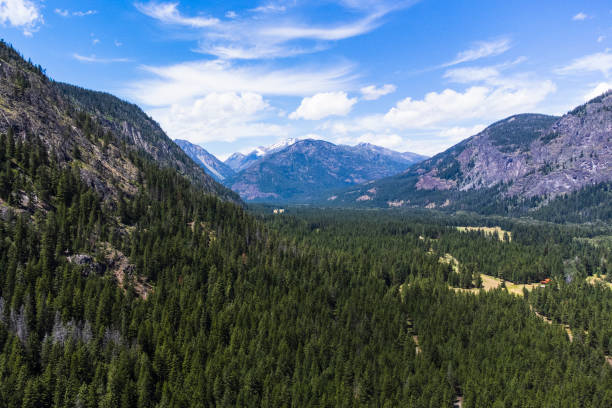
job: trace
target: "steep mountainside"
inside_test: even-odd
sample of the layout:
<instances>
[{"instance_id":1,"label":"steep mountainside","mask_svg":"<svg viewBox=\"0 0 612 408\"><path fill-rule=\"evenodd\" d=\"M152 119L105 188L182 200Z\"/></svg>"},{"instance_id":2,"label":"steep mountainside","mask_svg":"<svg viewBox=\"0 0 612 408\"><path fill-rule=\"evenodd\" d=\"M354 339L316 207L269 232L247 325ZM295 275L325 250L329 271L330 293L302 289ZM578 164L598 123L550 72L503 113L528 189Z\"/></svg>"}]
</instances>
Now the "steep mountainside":
<instances>
[{"instance_id":1,"label":"steep mountainside","mask_svg":"<svg viewBox=\"0 0 612 408\"><path fill-rule=\"evenodd\" d=\"M191 159L215 179L220 183L236 174L229 166L222 162L213 155L200 146L191 143L185 140L176 139L175 142Z\"/></svg>"},{"instance_id":2,"label":"steep mountainside","mask_svg":"<svg viewBox=\"0 0 612 408\"><path fill-rule=\"evenodd\" d=\"M577 108L560 118L551 116L531 114L516 115L491 125L482 132L411 168L403 174L361 186L357 189L339 195L336 201L345 204L352 203L380 206L457 206L471 195L485 193L493 198L511 200L534 200L539 203L560 195L612 180L612 91L607 93ZM477 210L478 202L472 202Z\"/></svg>"},{"instance_id":3,"label":"steep mountainside","mask_svg":"<svg viewBox=\"0 0 612 408\"><path fill-rule=\"evenodd\" d=\"M111 95L87 90L70 85L54 82L46 77L41 69L23 60L14 49L2 43L0 49L0 132L11 131L24 141L38 140L61 167L67 165L77 166L82 179L105 198L116 197L120 194L134 194L139 186L138 172L129 157L130 153L141 154L162 166L174 169L208 192L234 200L238 197L205 174L175 143L169 139L157 124L135 105L123 101Z\"/></svg>"},{"instance_id":4,"label":"steep mountainside","mask_svg":"<svg viewBox=\"0 0 612 408\"><path fill-rule=\"evenodd\" d=\"M299 140L292 138L288 138L270 146L261 146L246 154L243 154L238 152L231 155L224 163L236 172L240 172L248 167L258 160L269 154L271 154L281 150L297 142Z\"/></svg>"},{"instance_id":5,"label":"steep mountainside","mask_svg":"<svg viewBox=\"0 0 612 408\"><path fill-rule=\"evenodd\" d=\"M226 184L247 200L290 200L294 201L311 200L327 190L351 185L377 179L401 172L424 157L412 154L403 154L367 144L352 146L335 145L321 140L301 140L279 151L266 155L239 173Z\"/></svg>"}]
</instances>

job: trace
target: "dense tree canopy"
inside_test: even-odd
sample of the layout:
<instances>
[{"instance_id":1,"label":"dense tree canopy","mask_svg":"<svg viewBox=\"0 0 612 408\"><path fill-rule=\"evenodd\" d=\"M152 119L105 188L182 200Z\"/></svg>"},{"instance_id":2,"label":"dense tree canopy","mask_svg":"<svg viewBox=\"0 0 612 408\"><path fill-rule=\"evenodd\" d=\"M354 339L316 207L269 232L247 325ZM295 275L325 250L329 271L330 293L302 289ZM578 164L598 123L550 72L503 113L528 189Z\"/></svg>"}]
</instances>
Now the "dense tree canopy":
<instances>
[{"instance_id":1,"label":"dense tree canopy","mask_svg":"<svg viewBox=\"0 0 612 408\"><path fill-rule=\"evenodd\" d=\"M22 140L9 133L0 139L2 217L0 224L0 401L7 407L300 406L451 406L456 397L463 396L465 406L611 406L612 373L604 360L610 326L605 318L583 325L596 340L570 343L564 331L537 318L524 300L500 290L476 295L458 293L448 288L457 273L438 259L451 252L469 272L506 273L506 279L529 280L548 276L564 278L567 258L580 260L571 264L576 277L599 271L604 250L581 239L607 232L595 227L562 227L461 216L454 218L432 213L315 211L291 211L281 216L264 216L204 194L172 169L163 169L143 155L131 153L129 158L139 170L140 191L106 202L80 179L78 157L64 168L55 164L33 136ZM458 232L456 225L499 223L514 235L511 243L478 233ZM594 291L591 314L605 313L611 294L607 288L586 288ZM537 291L528 298L538 308L554 317L554 295L545 309L537 299L548 294ZM131 267L120 271L111 258L119 252L128 256ZM91 255L91 264L80 264L71 260L78 254ZM153 286L146 294L137 286L144 278ZM101 145L118 142L111 136L98 138ZM566 306L573 310L584 305L577 301Z\"/></svg>"}]
</instances>

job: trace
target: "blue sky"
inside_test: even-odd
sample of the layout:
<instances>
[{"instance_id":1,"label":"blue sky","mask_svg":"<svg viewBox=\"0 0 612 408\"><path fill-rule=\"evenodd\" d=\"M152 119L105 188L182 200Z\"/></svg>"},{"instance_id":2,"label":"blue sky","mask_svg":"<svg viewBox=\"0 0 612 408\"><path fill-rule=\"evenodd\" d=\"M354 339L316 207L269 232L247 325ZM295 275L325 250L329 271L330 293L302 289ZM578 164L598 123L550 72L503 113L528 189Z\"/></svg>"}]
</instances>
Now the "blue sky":
<instances>
[{"instance_id":1,"label":"blue sky","mask_svg":"<svg viewBox=\"0 0 612 408\"><path fill-rule=\"evenodd\" d=\"M245 151L289 137L313 137L346 144L369 142L402 151L434 154L483 129L486 125L515 113L532 112L559 114L612 87L612 4L608 1L475 1L301 0L135 2L0 0L0 36L45 69L53 79L111 93L138 104L161 124L170 137L191 140L223 158L236 151Z\"/></svg>"}]
</instances>

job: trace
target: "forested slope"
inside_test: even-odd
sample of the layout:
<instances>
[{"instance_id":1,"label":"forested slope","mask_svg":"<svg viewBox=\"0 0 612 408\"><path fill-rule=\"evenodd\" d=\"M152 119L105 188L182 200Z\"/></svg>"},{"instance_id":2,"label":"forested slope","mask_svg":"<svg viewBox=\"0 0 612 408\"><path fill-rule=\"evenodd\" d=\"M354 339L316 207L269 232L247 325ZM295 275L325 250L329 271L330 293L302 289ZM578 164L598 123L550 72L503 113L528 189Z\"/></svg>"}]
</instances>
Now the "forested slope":
<instances>
[{"instance_id":1,"label":"forested slope","mask_svg":"<svg viewBox=\"0 0 612 408\"><path fill-rule=\"evenodd\" d=\"M11 119L28 115L19 128L0 132L0 405L8 407L265 407L296 406L449 407L460 396L465 407L496 406L611 406L612 374L601 350L583 342L569 342L564 331L535 317L525 301L500 290L474 295L449 289L449 268L438 260L444 249L476 253L474 263L483 262L483 251L500 247L483 245L484 237L459 234L453 227L463 221L426 216L397 218L395 214L355 213L320 212L272 217L257 217L231 201L222 200L171 167L152 159L152 153L136 147L90 113L65 118L70 133L43 133L44 128L24 126L42 120L26 111L31 101L26 98L11 108ZM512 229L518 259L553 259L560 254L578 258L575 277L602 270L600 249L568 239L574 235L587 239L610 232L591 226L574 230L536 228ZM105 180L94 166L101 150L134 176ZM520 250L530 240L544 242L526 254ZM458 242L474 238L474 243L461 247ZM50 141L59 140L61 148L51 149ZM510 268L519 262L508 256ZM29 64L36 76L42 71ZM523 279L533 272L525 267Z\"/></svg>"}]
</instances>

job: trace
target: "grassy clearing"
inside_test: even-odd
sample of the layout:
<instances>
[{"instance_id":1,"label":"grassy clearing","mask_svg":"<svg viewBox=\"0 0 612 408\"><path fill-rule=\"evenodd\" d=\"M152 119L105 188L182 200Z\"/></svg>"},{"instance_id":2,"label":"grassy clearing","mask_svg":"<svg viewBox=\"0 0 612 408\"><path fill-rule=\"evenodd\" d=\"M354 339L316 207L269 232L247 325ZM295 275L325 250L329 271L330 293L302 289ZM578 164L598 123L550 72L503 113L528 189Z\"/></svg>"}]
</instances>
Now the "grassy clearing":
<instances>
[{"instance_id":1,"label":"grassy clearing","mask_svg":"<svg viewBox=\"0 0 612 408\"><path fill-rule=\"evenodd\" d=\"M601 275L600 277L596 276L588 276L586 279L587 282L594 285L596 282L602 283L608 287L608 288L612 289L612 283L609 282L605 280L606 276L607 275Z\"/></svg>"},{"instance_id":2,"label":"grassy clearing","mask_svg":"<svg viewBox=\"0 0 612 408\"><path fill-rule=\"evenodd\" d=\"M497 236L498 239L503 242L504 240L505 234L508 234L509 241L512 241L512 232L503 230L500 226L492 227L477 227L467 226L465 227L456 227L458 231L463 232L484 232L485 235Z\"/></svg>"},{"instance_id":3,"label":"grassy clearing","mask_svg":"<svg viewBox=\"0 0 612 408\"><path fill-rule=\"evenodd\" d=\"M450 287L458 292L477 293L482 289L486 291L494 290L502 286L503 280L486 274L480 274L482 281L482 288L472 288L468 289L455 287ZM539 286L539 283L525 284L517 284L506 280L505 283L506 289L511 293L518 296L524 296L523 289L530 291ZM444 256L439 258L439 262L444 264L451 265L454 272L459 274L460 262L455 257L448 253L447 252ZM432 248L427 252L432 255L434 252ZM500 240L503 238L505 231L501 230L502 231Z\"/></svg>"},{"instance_id":4,"label":"grassy clearing","mask_svg":"<svg viewBox=\"0 0 612 408\"><path fill-rule=\"evenodd\" d=\"M537 287L538 287L539 283L529 284L519 284L513 283L509 281L505 281L506 288L509 293L519 296L524 296L523 289L530 291ZM496 289L502 286L502 280L498 278L484 274L480 274L483 284L482 290L488 291ZM461 288L453 288L455 291L462 292L478 293L482 289L478 288L465 289Z\"/></svg>"},{"instance_id":5,"label":"grassy clearing","mask_svg":"<svg viewBox=\"0 0 612 408\"><path fill-rule=\"evenodd\" d=\"M442 263L449 264L453 267L452 268L455 273L459 273L459 261L450 254L446 253L444 256L439 258L439 262Z\"/></svg>"},{"instance_id":6,"label":"grassy clearing","mask_svg":"<svg viewBox=\"0 0 612 408\"><path fill-rule=\"evenodd\" d=\"M517 284L509 281L505 281L505 285L508 291L514 295L523 296L523 289L530 291L539 286L539 283L527 284ZM482 289L489 291L501 287L503 282L501 279L485 274L480 274L482 281ZM450 254L446 253L443 257L439 257L439 262L451 265L455 273L459 273L459 261ZM454 291L463 292L479 293L481 288L473 288L467 289L454 287Z\"/></svg>"}]
</instances>

